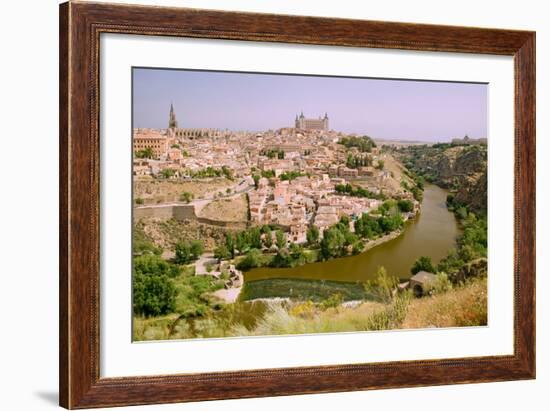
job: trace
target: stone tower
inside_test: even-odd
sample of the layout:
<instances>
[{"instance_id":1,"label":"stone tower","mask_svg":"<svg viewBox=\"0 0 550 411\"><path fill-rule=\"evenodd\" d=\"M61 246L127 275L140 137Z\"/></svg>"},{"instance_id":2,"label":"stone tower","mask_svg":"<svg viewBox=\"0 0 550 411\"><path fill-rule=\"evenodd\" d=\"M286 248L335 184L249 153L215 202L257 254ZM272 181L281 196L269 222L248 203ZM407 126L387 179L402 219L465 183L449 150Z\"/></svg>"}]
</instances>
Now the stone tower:
<instances>
[{"instance_id":1,"label":"stone tower","mask_svg":"<svg viewBox=\"0 0 550 411\"><path fill-rule=\"evenodd\" d=\"M325 115L323 119L323 127L325 131L328 131L329 129L329 122L328 113L325 112Z\"/></svg>"},{"instance_id":2,"label":"stone tower","mask_svg":"<svg viewBox=\"0 0 550 411\"><path fill-rule=\"evenodd\" d=\"M176 118L175 112L174 111L173 104L171 104L169 116L169 121L168 128L173 129L178 128L178 124Z\"/></svg>"}]
</instances>

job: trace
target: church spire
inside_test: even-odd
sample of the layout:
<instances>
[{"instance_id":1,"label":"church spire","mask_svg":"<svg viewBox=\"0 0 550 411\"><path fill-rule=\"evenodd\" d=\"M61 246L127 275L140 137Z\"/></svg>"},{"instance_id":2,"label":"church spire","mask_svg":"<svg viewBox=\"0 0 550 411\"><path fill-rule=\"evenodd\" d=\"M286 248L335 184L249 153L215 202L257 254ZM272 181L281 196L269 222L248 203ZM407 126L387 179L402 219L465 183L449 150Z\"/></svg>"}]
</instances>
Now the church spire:
<instances>
[{"instance_id":1,"label":"church spire","mask_svg":"<svg viewBox=\"0 0 550 411\"><path fill-rule=\"evenodd\" d=\"M173 106L173 104L172 102L170 106L169 121L168 128L177 128L178 126L177 122L176 117Z\"/></svg>"}]
</instances>

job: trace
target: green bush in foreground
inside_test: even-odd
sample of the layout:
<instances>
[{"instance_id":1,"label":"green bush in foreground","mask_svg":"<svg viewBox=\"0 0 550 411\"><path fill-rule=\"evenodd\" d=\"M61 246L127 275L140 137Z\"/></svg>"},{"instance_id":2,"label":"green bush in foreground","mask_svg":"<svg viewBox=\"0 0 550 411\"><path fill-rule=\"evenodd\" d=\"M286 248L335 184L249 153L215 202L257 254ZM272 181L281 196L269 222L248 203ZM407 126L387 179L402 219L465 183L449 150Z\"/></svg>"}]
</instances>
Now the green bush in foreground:
<instances>
[{"instance_id":1,"label":"green bush in foreground","mask_svg":"<svg viewBox=\"0 0 550 411\"><path fill-rule=\"evenodd\" d=\"M163 315L174 311L175 305L176 290L172 281L168 276L164 275L135 273L133 280L133 307L136 314L147 316L154 316Z\"/></svg>"},{"instance_id":2,"label":"green bush in foreground","mask_svg":"<svg viewBox=\"0 0 550 411\"><path fill-rule=\"evenodd\" d=\"M172 278L177 276L180 272L180 268L164 260L158 255L140 255L142 256L135 257L133 261L133 266L134 274L155 275L164 275Z\"/></svg>"},{"instance_id":3,"label":"green bush in foreground","mask_svg":"<svg viewBox=\"0 0 550 411\"><path fill-rule=\"evenodd\" d=\"M174 262L178 264L187 264L199 258L203 251L203 245L201 241L197 240L194 240L190 242L180 242L176 244L175 249L175 255Z\"/></svg>"}]
</instances>

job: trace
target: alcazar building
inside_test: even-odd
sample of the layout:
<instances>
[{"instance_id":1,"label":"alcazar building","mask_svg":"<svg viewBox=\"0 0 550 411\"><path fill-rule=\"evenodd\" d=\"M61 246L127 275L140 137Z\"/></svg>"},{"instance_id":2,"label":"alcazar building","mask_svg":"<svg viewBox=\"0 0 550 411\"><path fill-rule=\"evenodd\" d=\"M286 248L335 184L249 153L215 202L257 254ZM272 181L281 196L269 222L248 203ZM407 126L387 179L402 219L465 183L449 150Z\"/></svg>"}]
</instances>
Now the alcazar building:
<instances>
[{"instance_id":1,"label":"alcazar building","mask_svg":"<svg viewBox=\"0 0 550 411\"><path fill-rule=\"evenodd\" d=\"M295 122L295 128L305 130L316 130L329 131L329 118L326 112L323 118L319 117L318 119L306 118L302 112L300 116L296 115Z\"/></svg>"}]
</instances>

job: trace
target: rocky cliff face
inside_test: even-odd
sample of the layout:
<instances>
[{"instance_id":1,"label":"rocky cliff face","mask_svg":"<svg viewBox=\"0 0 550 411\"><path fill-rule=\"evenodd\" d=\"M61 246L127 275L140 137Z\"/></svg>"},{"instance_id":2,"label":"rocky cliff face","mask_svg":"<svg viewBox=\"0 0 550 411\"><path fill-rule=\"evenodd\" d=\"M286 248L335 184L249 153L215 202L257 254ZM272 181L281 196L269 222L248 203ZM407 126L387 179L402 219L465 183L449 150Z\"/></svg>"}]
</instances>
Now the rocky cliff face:
<instances>
[{"instance_id":1,"label":"rocky cliff face","mask_svg":"<svg viewBox=\"0 0 550 411\"><path fill-rule=\"evenodd\" d=\"M419 174L438 185L449 189L454 192L456 202L466 205L475 211L485 213L487 205L487 151L486 146L475 145L471 146L460 146L436 145L435 147L423 146L413 146L402 149L399 153L400 159Z\"/></svg>"}]
</instances>

